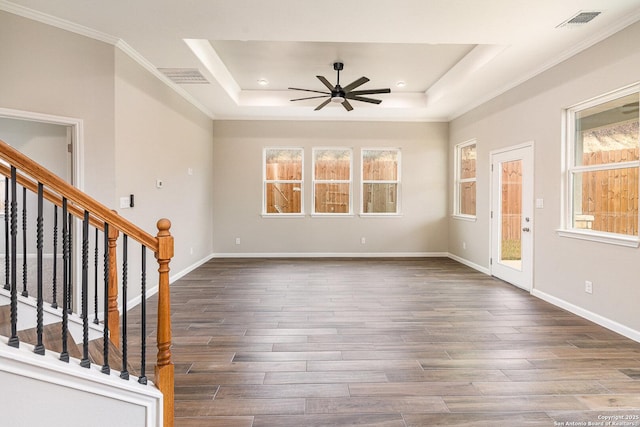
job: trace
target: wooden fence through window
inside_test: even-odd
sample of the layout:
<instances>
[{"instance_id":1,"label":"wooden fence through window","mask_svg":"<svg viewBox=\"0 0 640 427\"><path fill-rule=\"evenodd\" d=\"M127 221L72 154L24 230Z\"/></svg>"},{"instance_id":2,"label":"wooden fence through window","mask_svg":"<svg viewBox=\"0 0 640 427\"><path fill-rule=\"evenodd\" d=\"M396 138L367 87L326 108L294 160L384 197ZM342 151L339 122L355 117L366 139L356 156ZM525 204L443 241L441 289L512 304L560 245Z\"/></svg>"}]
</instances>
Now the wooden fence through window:
<instances>
[{"instance_id":1,"label":"wooden fence through window","mask_svg":"<svg viewBox=\"0 0 640 427\"><path fill-rule=\"evenodd\" d=\"M637 167L584 173L582 181L581 213L584 227L594 230L630 235L638 235L638 191L639 187ZM583 154L583 166L632 161L638 159L638 148L618 150L602 151Z\"/></svg>"}]
</instances>

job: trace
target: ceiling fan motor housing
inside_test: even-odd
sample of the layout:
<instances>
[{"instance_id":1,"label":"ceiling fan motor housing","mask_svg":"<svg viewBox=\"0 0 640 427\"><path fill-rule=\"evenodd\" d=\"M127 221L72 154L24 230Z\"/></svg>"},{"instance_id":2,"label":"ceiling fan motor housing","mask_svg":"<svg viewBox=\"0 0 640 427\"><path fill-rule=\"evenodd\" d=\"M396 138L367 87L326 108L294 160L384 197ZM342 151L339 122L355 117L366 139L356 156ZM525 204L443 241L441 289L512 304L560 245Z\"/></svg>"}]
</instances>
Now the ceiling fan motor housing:
<instances>
[{"instance_id":1,"label":"ceiling fan motor housing","mask_svg":"<svg viewBox=\"0 0 640 427\"><path fill-rule=\"evenodd\" d=\"M340 85L336 85L334 89L331 92L331 101L336 103L340 103L344 102L345 98L345 92Z\"/></svg>"}]
</instances>

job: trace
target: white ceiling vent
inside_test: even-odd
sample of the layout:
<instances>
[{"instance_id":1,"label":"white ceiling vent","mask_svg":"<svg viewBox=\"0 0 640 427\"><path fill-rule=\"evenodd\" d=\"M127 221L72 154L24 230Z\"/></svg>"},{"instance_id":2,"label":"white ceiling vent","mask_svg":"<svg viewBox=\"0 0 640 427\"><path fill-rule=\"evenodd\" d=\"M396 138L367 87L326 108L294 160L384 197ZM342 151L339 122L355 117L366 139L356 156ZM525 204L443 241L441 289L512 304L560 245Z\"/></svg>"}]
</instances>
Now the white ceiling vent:
<instances>
[{"instance_id":1,"label":"white ceiling vent","mask_svg":"<svg viewBox=\"0 0 640 427\"><path fill-rule=\"evenodd\" d=\"M557 26L557 28L568 27L574 27L583 25L588 23L602 13L599 11L581 11L569 19Z\"/></svg>"},{"instance_id":2,"label":"white ceiling vent","mask_svg":"<svg viewBox=\"0 0 640 427\"><path fill-rule=\"evenodd\" d=\"M158 70L166 76L173 82L177 84L208 84L209 82L201 73L198 69L182 68L158 68Z\"/></svg>"}]
</instances>

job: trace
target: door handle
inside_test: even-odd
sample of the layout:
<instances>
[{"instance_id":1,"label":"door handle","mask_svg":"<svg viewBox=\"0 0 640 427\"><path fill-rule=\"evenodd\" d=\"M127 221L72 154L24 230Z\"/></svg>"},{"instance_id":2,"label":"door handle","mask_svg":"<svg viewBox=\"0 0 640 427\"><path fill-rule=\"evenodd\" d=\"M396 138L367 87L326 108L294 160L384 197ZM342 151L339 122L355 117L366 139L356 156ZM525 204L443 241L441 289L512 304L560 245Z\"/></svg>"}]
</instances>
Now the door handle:
<instances>
[{"instance_id":1,"label":"door handle","mask_svg":"<svg viewBox=\"0 0 640 427\"><path fill-rule=\"evenodd\" d=\"M526 232L530 232L530 228L529 227L525 227L521 229L523 230L522 231Z\"/></svg>"}]
</instances>

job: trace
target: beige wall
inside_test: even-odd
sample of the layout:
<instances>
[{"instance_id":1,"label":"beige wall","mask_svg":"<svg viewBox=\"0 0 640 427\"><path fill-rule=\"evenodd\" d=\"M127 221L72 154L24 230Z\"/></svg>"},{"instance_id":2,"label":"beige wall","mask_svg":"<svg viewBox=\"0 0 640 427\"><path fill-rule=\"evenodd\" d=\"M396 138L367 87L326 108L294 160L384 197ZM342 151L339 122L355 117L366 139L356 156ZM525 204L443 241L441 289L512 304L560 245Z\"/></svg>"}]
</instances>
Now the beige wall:
<instances>
[{"instance_id":1,"label":"beige wall","mask_svg":"<svg viewBox=\"0 0 640 427\"><path fill-rule=\"evenodd\" d=\"M114 201L114 129L114 46L1 11L0 12L0 57L2 61L0 68L0 107L79 119L84 123L84 140L85 170L92 172L85 174L84 189L95 198L110 207Z\"/></svg>"},{"instance_id":2,"label":"beige wall","mask_svg":"<svg viewBox=\"0 0 640 427\"><path fill-rule=\"evenodd\" d=\"M114 46L47 25L0 11L0 49L2 61L0 68L0 108L80 119L83 125L84 157L84 190L103 204L114 208L152 234L157 232L156 221L163 216L171 219L176 245L171 274L178 274L209 256L212 251L211 222L211 206L212 120ZM134 209L119 209L118 199L129 194L137 196ZM162 190L155 189L155 179L162 179L166 185ZM135 271L131 271L132 277L139 277ZM154 276L156 268L148 268ZM139 258L139 248L133 254ZM194 174L187 175L190 167Z\"/></svg>"},{"instance_id":3,"label":"beige wall","mask_svg":"<svg viewBox=\"0 0 640 427\"><path fill-rule=\"evenodd\" d=\"M172 221L172 234L175 240L175 257L171 264L172 274L179 272L209 256L212 251L211 219L212 215L211 167L212 159L212 120L199 111L162 82L151 75L127 55L118 50L116 54L115 103L115 170L116 182L115 191L118 198L135 194L135 207L130 209L118 209L120 214L155 235L157 220L164 216ZM157 178L163 181L162 189L155 188Z\"/></svg>"},{"instance_id":4,"label":"beige wall","mask_svg":"<svg viewBox=\"0 0 640 427\"><path fill-rule=\"evenodd\" d=\"M448 124L444 123L389 123L254 121L215 121L214 126L214 217L214 254L232 257L239 254L266 255L305 255L346 254L421 255L447 252L447 197L446 193ZM262 188L262 163L263 149L269 146L292 146L305 148L305 216L301 218L266 218L261 216ZM323 146L341 146L354 148L354 209L356 214L350 217L311 217L311 148ZM364 147L400 147L402 154L402 216L387 218L359 216L360 149ZM236 246L235 238L240 238L241 244ZM366 244L361 244L361 237L365 237Z\"/></svg>"},{"instance_id":5,"label":"beige wall","mask_svg":"<svg viewBox=\"0 0 640 427\"><path fill-rule=\"evenodd\" d=\"M494 150L534 140L535 148L534 197L544 199L544 208L534 210L534 293L605 324L613 325L640 338L640 320L637 301L640 301L640 288L638 280L640 276L639 249L578 240L558 236L556 231L561 225L562 205L560 188L562 183L562 110L577 103L634 83L639 81L640 51L637 42L640 38L640 24L636 24L518 87L451 122L449 154L452 163L454 145L472 138L477 138L478 160L477 190L478 216L477 222L466 222L451 218L449 222L449 252L488 270L489 266L489 153ZM593 296L584 292L584 280L592 280L594 288ZM467 241L467 250L462 249L462 241ZM450 174L449 189L454 190Z\"/></svg>"}]
</instances>

